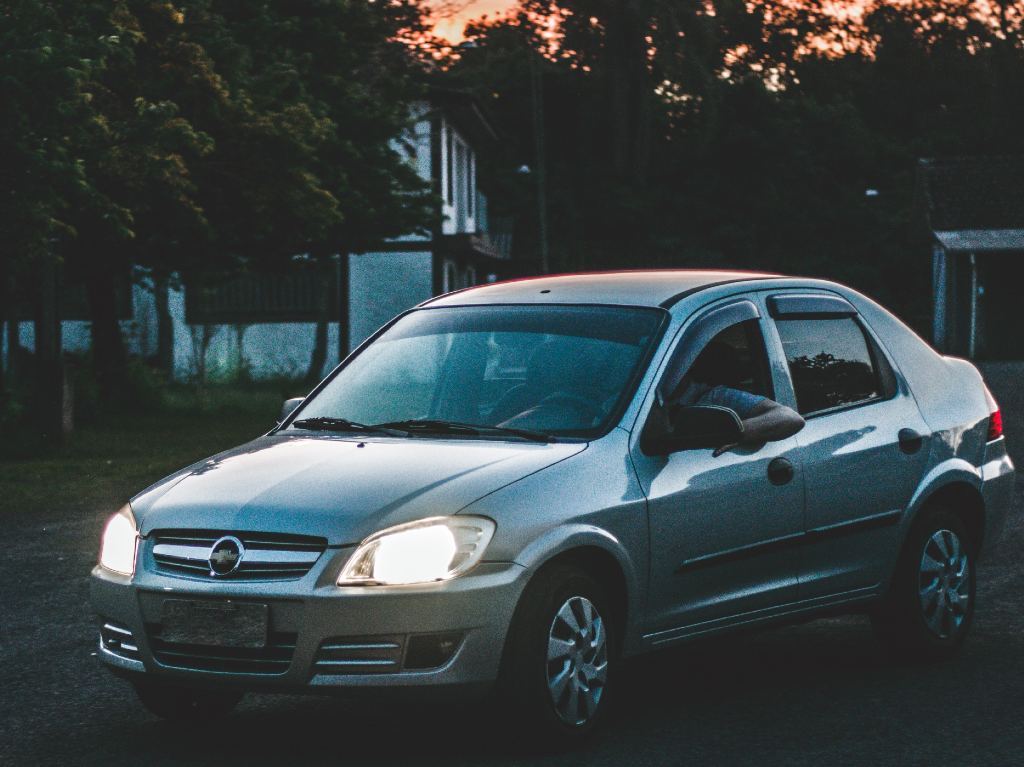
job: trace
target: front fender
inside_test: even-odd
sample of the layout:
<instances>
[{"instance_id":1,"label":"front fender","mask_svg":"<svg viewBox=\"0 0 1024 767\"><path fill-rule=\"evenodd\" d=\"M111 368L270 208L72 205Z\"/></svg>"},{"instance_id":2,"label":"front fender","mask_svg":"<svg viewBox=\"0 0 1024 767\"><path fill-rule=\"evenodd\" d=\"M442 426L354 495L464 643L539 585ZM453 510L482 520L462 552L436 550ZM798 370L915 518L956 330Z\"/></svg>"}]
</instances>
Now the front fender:
<instances>
[{"instance_id":1,"label":"front fender","mask_svg":"<svg viewBox=\"0 0 1024 767\"><path fill-rule=\"evenodd\" d=\"M614 558L623 574L626 591L624 630L624 653L628 655L640 648L638 620L641 613L638 608L641 603L641 579L623 543L607 530L583 523L570 523L552 528L528 544L515 559L516 563L525 567L531 576L547 563L560 555L573 550L587 547L600 549Z\"/></svg>"}]
</instances>

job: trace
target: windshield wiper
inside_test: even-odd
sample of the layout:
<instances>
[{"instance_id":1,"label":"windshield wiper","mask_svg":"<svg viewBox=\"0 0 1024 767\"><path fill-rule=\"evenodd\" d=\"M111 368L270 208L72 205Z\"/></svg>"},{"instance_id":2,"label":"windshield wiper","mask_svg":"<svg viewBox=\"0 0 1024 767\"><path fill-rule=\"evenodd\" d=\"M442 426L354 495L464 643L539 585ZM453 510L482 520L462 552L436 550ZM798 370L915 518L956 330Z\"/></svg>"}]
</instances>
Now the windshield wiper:
<instances>
[{"instance_id":1,"label":"windshield wiper","mask_svg":"<svg viewBox=\"0 0 1024 767\"><path fill-rule=\"evenodd\" d=\"M373 428L390 429L399 429L408 433L456 434L483 435L505 435L542 443L557 442L556 437L542 432L532 430L467 423L436 419L411 419L407 420L376 424Z\"/></svg>"},{"instance_id":2,"label":"windshield wiper","mask_svg":"<svg viewBox=\"0 0 1024 767\"><path fill-rule=\"evenodd\" d=\"M397 428L389 428L384 425L379 426L362 424L343 418L319 416L296 420L290 425L302 429L359 433L365 433L382 434L390 436L402 436L404 431Z\"/></svg>"}]
</instances>

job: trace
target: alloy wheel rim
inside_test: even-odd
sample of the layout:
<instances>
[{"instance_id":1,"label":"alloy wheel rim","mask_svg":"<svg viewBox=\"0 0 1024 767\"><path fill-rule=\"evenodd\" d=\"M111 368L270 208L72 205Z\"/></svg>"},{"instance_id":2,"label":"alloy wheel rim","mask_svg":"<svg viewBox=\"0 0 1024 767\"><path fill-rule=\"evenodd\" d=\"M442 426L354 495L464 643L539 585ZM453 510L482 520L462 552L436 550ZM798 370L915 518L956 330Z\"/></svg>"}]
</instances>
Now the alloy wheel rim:
<instances>
[{"instance_id":1,"label":"alloy wheel rim","mask_svg":"<svg viewBox=\"0 0 1024 767\"><path fill-rule=\"evenodd\" d=\"M608 652L606 627L602 618L593 603L581 596L573 596L564 602L556 614L549 630L547 656L547 684L555 710L564 722L573 726L585 725L595 714L601 701L608 675Z\"/></svg>"},{"instance_id":2,"label":"alloy wheel rim","mask_svg":"<svg viewBox=\"0 0 1024 767\"><path fill-rule=\"evenodd\" d=\"M957 633L968 615L970 607L970 561L959 537L949 529L940 529L934 533L925 544L922 554L919 572L919 597L924 620L930 631L941 639L948 639Z\"/></svg>"}]
</instances>

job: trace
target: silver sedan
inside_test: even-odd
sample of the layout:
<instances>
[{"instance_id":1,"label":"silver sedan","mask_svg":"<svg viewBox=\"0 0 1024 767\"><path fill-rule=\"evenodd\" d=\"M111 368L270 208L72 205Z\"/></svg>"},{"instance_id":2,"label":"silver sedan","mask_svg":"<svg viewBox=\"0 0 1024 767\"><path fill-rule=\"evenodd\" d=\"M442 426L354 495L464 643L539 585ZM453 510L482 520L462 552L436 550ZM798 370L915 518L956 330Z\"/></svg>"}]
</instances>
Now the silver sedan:
<instances>
[{"instance_id":1,"label":"silver sedan","mask_svg":"<svg viewBox=\"0 0 1024 767\"><path fill-rule=\"evenodd\" d=\"M189 467L141 492L109 520L90 584L103 662L133 683L143 704L163 717L203 718L229 711L246 690L497 693L532 734L572 740L593 730L613 699L623 658L721 632L846 611L870 612L879 636L902 656L941 660L960 649L974 616L977 560L1001 535L1014 481L997 405L972 364L940 355L871 299L831 282L735 272L653 271L546 277L478 287L430 300L384 326L303 400L287 402L280 423L263 437Z\"/></svg>"}]
</instances>

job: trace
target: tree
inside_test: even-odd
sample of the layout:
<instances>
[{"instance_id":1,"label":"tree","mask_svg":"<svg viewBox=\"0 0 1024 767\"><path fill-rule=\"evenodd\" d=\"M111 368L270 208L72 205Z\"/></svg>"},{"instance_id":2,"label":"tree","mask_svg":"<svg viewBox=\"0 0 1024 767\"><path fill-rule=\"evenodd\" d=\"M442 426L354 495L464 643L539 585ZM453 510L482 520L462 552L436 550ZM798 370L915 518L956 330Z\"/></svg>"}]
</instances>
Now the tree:
<instances>
[{"instance_id":1,"label":"tree","mask_svg":"<svg viewBox=\"0 0 1024 767\"><path fill-rule=\"evenodd\" d=\"M34 394L33 411L38 429L52 441L60 441L62 396L61 341L56 302L56 277L59 267L58 242L76 234L69 200L88 189L89 181L75 150L92 112L82 83L90 76L104 35L113 31L109 25L91 28L89 35L78 35L81 6L65 7L64 3L11 0L0 11L0 100L5 106L0 112L0 186L4 199L0 207L0 271L11 361L19 360L17 340L18 304L31 305L35 327L36 349L33 371L17 371Z\"/></svg>"},{"instance_id":2,"label":"tree","mask_svg":"<svg viewBox=\"0 0 1024 767\"><path fill-rule=\"evenodd\" d=\"M914 174L917 158L929 155L1020 152L1019 126L1024 120L1024 51L1019 38L1024 2L925 0L864 4L782 0L682 3L671 0L524 0L515 14L470 26L466 43L447 62L449 77L486 99L510 135L510 167L533 162L527 65L531 51L543 53L552 253L557 268L645 266L729 266L798 272L840 279L875 293L922 326L928 311L928 260L912 231ZM532 222L533 185L507 180L520 221ZM534 227L516 234L520 253L534 251Z\"/></svg>"},{"instance_id":3,"label":"tree","mask_svg":"<svg viewBox=\"0 0 1024 767\"><path fill-rule=\"evenodd\" d=\"M408 121L411 55L395 40L399 31L417 23L418 7L406 0L369 4L335 0L329 2L240 4L193 0L176 5L138 0L19 5L10 13L20 25L9 41L15 48L27 29L50 35L38 49L53 57L53 77L77 75L62 87L27 87L41 78L24 64L14 79L28 109L40 109L27 94L46 105L49 122L36 145L24 146L23 125L10 122L6 132L21 161L53 164L31 177L12 162L12 188L25 197L28 215L11 207L10 226L47 253L60 255L68 280L84 282L89 296L94 362L101 391L108 401L119 401L125 379L126 354L115 309L115 284L135 265L145 268L163 297L172 273L200 274L214 281L246 269L285 268L294 254L309 253L322 260L341 249L356 249L423 224L429 211L415 174L401 162L393 144ZM169 365L168 313L161 310L161 360ZM70 118L71 129L63 132L60 118Z\"/></svg>"}]
</instances>

